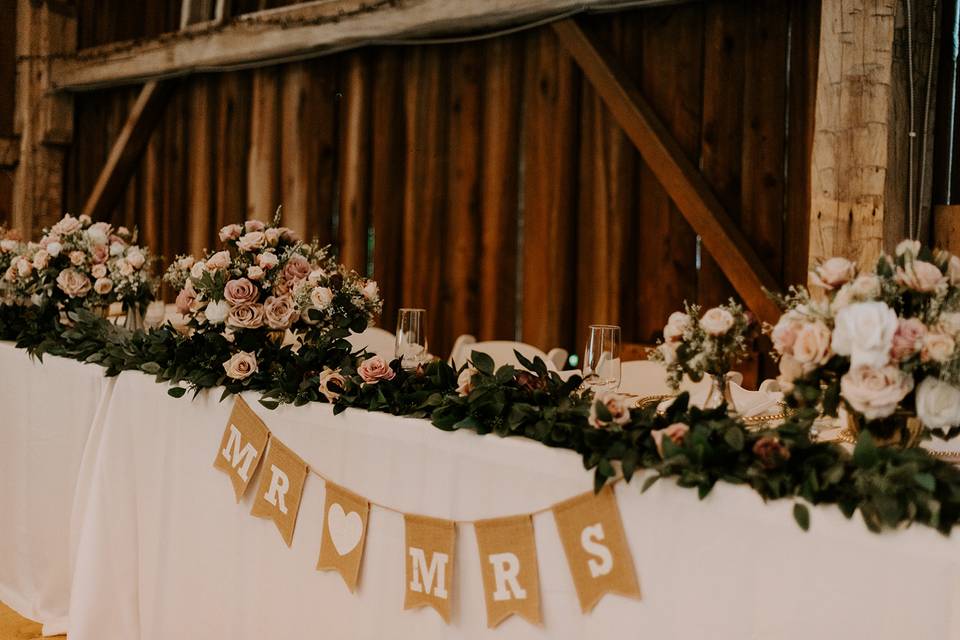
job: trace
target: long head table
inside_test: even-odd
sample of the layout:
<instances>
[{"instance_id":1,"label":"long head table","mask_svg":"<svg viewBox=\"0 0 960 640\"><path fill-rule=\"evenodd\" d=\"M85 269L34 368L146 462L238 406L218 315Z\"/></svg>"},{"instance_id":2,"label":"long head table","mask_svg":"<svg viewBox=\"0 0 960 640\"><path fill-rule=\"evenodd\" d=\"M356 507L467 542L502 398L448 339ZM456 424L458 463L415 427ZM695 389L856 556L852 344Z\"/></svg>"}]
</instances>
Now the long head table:
<instances>
[{"instance_id":1,"label":"long head table","mask_svg":"<svg viewBox=\"0 0 960 640\"><path fill-rule=\"evenodd\" d=\"M433 610L403 611L403 522L400 514L372 507L358 593L350 594L337 573L315 571L323 521L324 482L309 475L291 549L286 547L271 522L249 516L253 490L237 505L228 478L211 467L232 403L217 403L218 393L203 393L194 401L169 398L165 388L141 373L121 374L85 460L70 622L71 640L205 638L595 638L600 637L743 638L960 638L960 542L922 528L877 535L831 508L813 508L811 530L804 534L791 519L789 502L765 505L750 489L722 484L701 503L693 492L662 481L642 495L639 481L617 485L617 498L643 594L641 602L607 595L589 615L581 613L551 513L534 516L544 623L540 628L514 616L494 630L487 629L476 539L471 525L458 526L452 624L447 627ZM356 411L335 416L326 404L267 411L247 398L275 435L324 475L370 500L409 512L460 521L531 512L592 488L592 478L575 454L524 440L437 431L424 421Z\"/></svg>"}]
</instances>

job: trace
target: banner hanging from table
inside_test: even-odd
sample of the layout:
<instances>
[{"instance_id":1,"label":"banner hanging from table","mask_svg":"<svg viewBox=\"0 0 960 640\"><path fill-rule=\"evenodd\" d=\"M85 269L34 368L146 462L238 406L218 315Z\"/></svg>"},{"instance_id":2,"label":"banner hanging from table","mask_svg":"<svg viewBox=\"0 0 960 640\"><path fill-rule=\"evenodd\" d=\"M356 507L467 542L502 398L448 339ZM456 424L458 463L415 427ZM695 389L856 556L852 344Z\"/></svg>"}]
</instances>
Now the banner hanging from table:
<instances>
[{"instance_id":1,"label":"banner hanging from table","mask_svg":"<svg viewBox=\"0 0 960 640\"><path fill-rule=\"evenodd\" d=\"M316 570L338 571L351 593L356 590L365 547L371 501L327 479L276 438L242 398L237 398L221 440L213 466L229 476L237 502L245 495L259 466L260 476L250 515L273 520L288 548L292 543L307 474L311 472L325 481L324 521ZM403 515L405 525L404 560L406 585L403 609L433 607L446 623L450 623L454 585L456 532L458 525L472 525L476 532L486 606L488 627L494 628L515 613L533 624L542 624L538 562L532 515L526 514L463 523L406 513L376 505ZM583 613L589 613L605 594L612 593L640 599L640 591L613 489L608 484L598 494L584 493L537 512L552 511Z\"/></svg>"}]
</instances>

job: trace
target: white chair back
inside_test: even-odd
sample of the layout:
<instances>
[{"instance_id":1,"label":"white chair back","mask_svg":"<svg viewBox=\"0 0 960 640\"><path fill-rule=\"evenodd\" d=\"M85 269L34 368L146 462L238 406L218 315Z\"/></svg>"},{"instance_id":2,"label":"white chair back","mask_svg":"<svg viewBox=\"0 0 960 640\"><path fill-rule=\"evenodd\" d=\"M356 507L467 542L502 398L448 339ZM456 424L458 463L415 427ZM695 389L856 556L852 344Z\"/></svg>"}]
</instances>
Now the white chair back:
<instances>
[{"instance_id":1,"label":"white chair back","mask_svg":"<svg viewBox=\"0 0 960 640\"><path fill-rule=\"evenodd\" d=\"M346 338L352 346L354 351L358 351L363 348L366 348L368 352L379 356L388 362L392 361L395 357L396 341L394 334L379 327L369 327L361 333L352 333Z\"/></svg>"},{"instance_id":2,"label":"white chair back","mask_svg":"<svg viewBox=\"0 0 960 640\"><path fill-rule=\"evenodd\" d=\"M621 381L618 391L641 396L670 395L672 391L666 381L666 371L663 363L647 360L626 361L621 364Z\"/></svg>"},{"instance_id":3,"label":"white chair back","mask_svg":"<svg viewBox=\"0 0 960 640\"><path fill-rule=\"evenodd\" d=\"M567 357L567 351L556 347L547 353L531 345L514 341L489 341L477 342L472 335L461 335L455 342L451 351L450 362L453 367L458 368L468 361L472 351L477 351L487 354L493 359L496 367L511 365L522 368L513 350L515 350L531 361L536 357L540 357L547 365L548 369L558 371L563 367Z\"/></svg>"}]
</instances>

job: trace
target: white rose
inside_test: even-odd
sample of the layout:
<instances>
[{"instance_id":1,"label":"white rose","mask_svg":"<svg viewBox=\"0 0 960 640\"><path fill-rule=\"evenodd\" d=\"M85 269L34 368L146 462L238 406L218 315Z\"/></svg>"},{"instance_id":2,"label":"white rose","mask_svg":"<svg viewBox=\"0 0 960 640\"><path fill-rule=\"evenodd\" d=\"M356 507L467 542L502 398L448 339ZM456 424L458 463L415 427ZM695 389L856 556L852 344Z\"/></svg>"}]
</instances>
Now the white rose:
<instances>
[{"instance_id":1,"label":"white rose","mask_svg":"<svg viewBox=\"0 0 960 640\"><path fill-rule=\"evenodd\" d=\"M58 242L52 242L47 245L46 249L50 256L55 258L61 253L62 249L62 244Z\"/></svg>"},{"instance_id":2,"label":"white rose","mask_svg":"<svg viewBox=\"0 0 960 640\"><path fill-rule=\"evenodd\" d=\"M334 295L331 289L326 287L315 287L310 293L311 302L316 309L323 310L329 307L333 301Z\"/></svg>"},{"instance_id":3,"label":"white rose","mask_svg":"<svg viewBox=\"0 0 960 640\"><path fill-rule=\"evenodd\" d=\"M107 234L103 228L97 225L94 225L85 232L90 242L95 245L105 245L108 239Z\"/></svg>"},{"instance_id":4,"label":"white rose","mask_svg":"<svg viewBox=\"0 0 960 640\"><path fill-rule=\"evenodd\" d=\"M126 248L124 244L119 242L113 242L110 246L110 255L115 257L122 256Z\"/></svg>"},{"instance_id":5,"label":"white rose","mask_svg":"<svg viewBox=\"0 0 960 640\"><path fill-rule=\"evenodd\" d=\"M953 338L943 333L937 332L928 332L923 339L923 345L921 353L921 358L924 362L935 361L933 362L944 363L951 359L955 351L956 344Z\"/></svg>"},{"instance_id":6,"label":"white rose","mask_svg":"<svg viewBox=\"0 0 960 640\"><path fill-rule=\"evenodd\" d=\"M370 301L374 301L378 299L379 293L378 285L376 281L370 280L364 285L362 290L362 294L366 299Z\"/></svg>"},{"instance_id":7,"label":"white rose","mask_svg":"<svg viewBox=\"0 0 960 640\"><path fill-rule=\"evenodd\" d=\"M666 366L670 366L676 362L677 358L677 354L674 346L669 343L665 343L658 346L657 350L663 362Z\"/></svg>"},{"instance_id":8,"label":"white rose","mask_svg":"<svg viewBox=\"0 0 960 640\"><path fill-rule=\"evenodd\" d=\"M685 332L691 327L692 323L691 317L684 312L674 312L669 316L667 324L663 329L664 340L668 342L675 342L680 340Z\"/></svg>"},{"instance_id":9,"label":"white rose","mask_svg":"<svg viewBox=\"0 0 960 640\"><path fill-rule=\"evenodd\" d=\"M17 248L17 241L10 239L4 239L0 241L0 250L6 252L10 252Z\"/></svg>"},{"instance_id":10,"label":"white rose","mask_svg":"<svg viewBox=\"0 0 960 640\"><path fill-rule=\"evenodd\" d=\"M821 320L802 324L797 331L793 346L793 356L800 364L817 366L825 364L831 357L831 331Z\"/></svg>"},{"instance_id":11,"label":"white rose","mask_svg":"<svg viewBox=\"0 0 960 640\"><path fill-rule=\"evenodd\" d=\"M145 257L142 252L136 249L132 249L128 254L126 258L127 263L131 265L135 269L140 269L144 265L145 261Z\"/></svg>"},{"instance_id":12,"label":"white rose","mask_svg":"<svg viewBox=\"0 0 960 640\"><path fill-rule=\"evenodd\" d=\"M848 259L841 257L832 257L827 260L814 269L811 274L811 281L816 285L828 290L832 290L848 282L854 278L856 271L856 265Z\"/></svg>"},{"instance_id":13,"label":"white rose","mask_svg":"<svg viewBox=\"0 0 960 640\"><path fill-rule=\"evenodd\" d=\"M312 285L316 285L318 282L326 277L326 273L320 269L315 269L308 275L307 282Z\"/></svg>"},{"instance_id":14,"label":"white rose","mask_svg":"<svg viewBox=\"0 0 960 640\"><path fill-rule=\"evenodd\" d=\"M894 413L898 405L913 388L914 384L912 376L906 375L897 367L888 365L880 368L865 366L854 367L841 378L841 395L853 409L862 414L869 421L889 416Z\"/></svg>"},{"instance_id":15,"label":"white rose","mask_svg":"<svg viewBox=\"0 0 960 640\"><path fill-rule=\"evenodd\" d=\"M192 278L197 279L201 278L205 271L205 263L201 260L194 263L190 269L190 274Z\"/></svg>"},{"instance_id":16,"label":"white rose","mask_svg":"<svg viewBox=\"0 0 960 640\"><path fill-rule=\"evenodd\" d=\"M204 310L204 314L207 320L210 324L217 325L222 324L225 320L230 310L230 304L225 300L218 301L209 303Z\"/></svg>"},{"instance_id":17,"label":"white rose","mask_svg":"<svg viewBox=\"0 0 960 640\"><path fill-rule=\"evenodd\" d=\"M960 424L960 389L934 377L927 377L918 386L916 394L916 407L917 415L926 427L934 429L946 429Z\"/></svg>"},{"instance_id":18,"label":"white rose","mask_svg":"<svg viewBox=\"0 0 960 640\"><path fill-rule=\"evenodd\" d=\"M700 327L707 333L714 336L721 336L727 333L734 325L735 321L733 315L728 311L720 307L709 309L702 317L699 322Z\"/></svg>"},{"instance_id":19,"label":"white rose","mask_svg":"<svg viewBox=\"0 0 960 640\"><path fill-rule=\"evenodd\" d=\"M869 366L877 368L882 367L889 362L891 345L898 326L897 314L883 302L862 302L853 304L842 309L836 315L831 349L837 354L851 357L851 367Z\"/></svg>"}]
</instances>

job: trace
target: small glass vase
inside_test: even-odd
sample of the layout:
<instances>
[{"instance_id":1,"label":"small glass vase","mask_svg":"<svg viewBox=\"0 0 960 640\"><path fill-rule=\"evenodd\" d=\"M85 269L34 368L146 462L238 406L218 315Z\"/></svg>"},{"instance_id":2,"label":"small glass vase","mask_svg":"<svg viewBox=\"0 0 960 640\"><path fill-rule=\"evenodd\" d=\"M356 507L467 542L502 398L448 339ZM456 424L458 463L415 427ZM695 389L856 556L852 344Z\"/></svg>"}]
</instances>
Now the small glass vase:
<instances>
[{"instance_id":1,"label":"small glass vase","mask_svg":"<svg viewBox=\"0 0 960 640\"><path fill-rule=\"evenodd\" d=\"M135 304L127 306L124 321L124 327L130 331L143 331L146 329L145 318L145 305Z\"/></svg>"},{"instance_id":2,"label":"small glass vase","mask_svg":"<svg viewBox=\"0 0 960 640\"><path fill-rule=\"evenodd\" d=\"M919 446L923 435L923 425L919 418L912 412L903 409L899 409L890 416L880 419L867 421L861 416L851 411L847 412L848 419L847 429L855 442L864 431L869 432L878 446L913 448Z\"/></svg>"},{"instance_id":3,"label":"small glass vase","mask_svg":"<svg viewBox=\"0 0 960 640\"><path fill-rule=\"evenodd\" d=\"M731 391L731 382L729 377L725 375L710 375L711 385L703 405L703 409L714 409L725 403L727 407L728 412L735 413L735 408Z\"/></svg>"}]
</instances>

